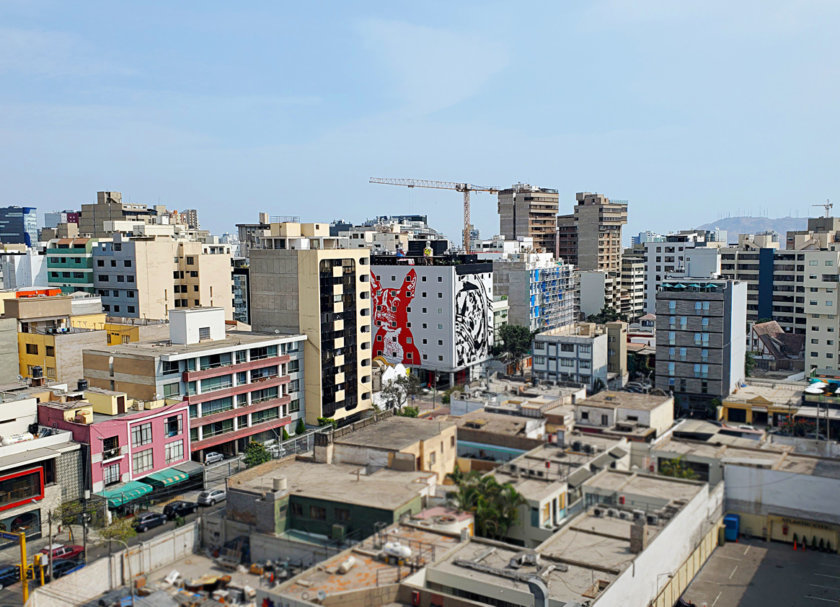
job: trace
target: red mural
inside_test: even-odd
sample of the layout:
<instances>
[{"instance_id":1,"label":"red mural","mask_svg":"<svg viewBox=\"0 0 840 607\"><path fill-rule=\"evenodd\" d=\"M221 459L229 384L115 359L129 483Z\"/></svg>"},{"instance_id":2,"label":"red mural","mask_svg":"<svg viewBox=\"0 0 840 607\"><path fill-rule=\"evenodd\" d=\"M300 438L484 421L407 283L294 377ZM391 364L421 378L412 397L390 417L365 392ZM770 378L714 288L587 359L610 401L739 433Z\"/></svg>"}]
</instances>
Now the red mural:
<instances>
[{"instance_id":1,"label":"red mural","mask_svg":"<svg viewBox=\"0 0 840 607\"><path fill-rule=\"evenodd\" d=\"M373 305L373 325L375 329L374 344L374 356L382 355L389 363L420 364L420 354L414 343L413 334L407 324L408 307L414 296L417 278L415 269L411 269L406 275L401 288L383 288L377 276L371 271L371 290Z\"/></svg>"}]
</instances>

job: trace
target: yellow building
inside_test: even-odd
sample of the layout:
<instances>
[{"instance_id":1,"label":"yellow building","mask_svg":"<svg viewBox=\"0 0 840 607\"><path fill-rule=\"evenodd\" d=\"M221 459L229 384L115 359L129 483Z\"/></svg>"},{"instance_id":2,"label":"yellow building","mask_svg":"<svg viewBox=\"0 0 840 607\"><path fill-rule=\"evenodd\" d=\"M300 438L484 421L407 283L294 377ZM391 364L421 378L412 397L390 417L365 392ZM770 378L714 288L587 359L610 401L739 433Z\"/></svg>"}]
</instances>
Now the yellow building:
<instances>
[{"instance_id":1,"label":"yellow building","mask_svg":"<svg viewBox=\"0 0 840 607\"><path fill-rule=\"evenodd\" d=\"M796 414L802 402L803 389L798 385L779 382L755 383L751 382L747 386L738 388L736 392L723 399L719 419L731 423L738 423L763 426L777 426L790 415Z\"/></svg>"}]
</instances>

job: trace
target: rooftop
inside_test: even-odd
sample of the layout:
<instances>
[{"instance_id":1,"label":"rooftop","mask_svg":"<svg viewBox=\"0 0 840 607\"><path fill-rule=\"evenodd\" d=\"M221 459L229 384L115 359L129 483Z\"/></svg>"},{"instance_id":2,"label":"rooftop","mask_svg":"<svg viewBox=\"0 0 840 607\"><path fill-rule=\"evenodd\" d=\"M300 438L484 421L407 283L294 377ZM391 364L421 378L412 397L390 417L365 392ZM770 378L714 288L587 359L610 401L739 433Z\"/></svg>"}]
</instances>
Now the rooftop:
<instances>
[{"instance_id":1,"label":"rooftop","mask_svg":"<svg viewBox=\"0 0 840 607\"><path fill-rule=\"evenodd\" d=\"M158 341L134 342L101 349L93 348L85 351L102 355L113 356L114 354L126 356L153 356L157 355L176 356L239 346L256 344L278 340L299 338L303 339L303 335L263 333L236 330L227 332L224 339L204 341L192 344L173 344L170 340Z\"/></svg>"},{"instance_id":2,"label":"rooftop","mask_svg":"<svg viewBox=\"0 0 840 607\"><path fill-rule=\"evenodd\" d=\"M595 476L586 482L586 487L609 491L617 494L624 493L655 498L667 501L691 500L702 488L704 483L651 475L607 469L604 473Z\"/></svg>"},{"instance_id":3,"label":"rooftop","mask_svg":"<svg viewBox=\"0 0 840 607\"><path fill-rule=\"evenodd\" d=\"M493 413L480 409L458 417L450 417L455 422L459 428L464 428L497 434L504 434L514 436L520 435L524 436L529 429L529 425L536 423L544 423L544 421L526 417L522 417L499 413Z\"/></svg>"},{"instance_id":4,"label":"rooftop","mask_svg":"<svg viewBox=\"0 0 840 607\"><path fill-rule=\"evenodd\" d=\"M396 509L431 487L436 479L435 473L398 471L385 468L366 475L364 466L337 464L323 464L286 458L281 460L273 460L237 474L228 478L229 490L242 490L263 493L273 490L273 479L286 477L288 492L325 500L367 506L374 506L387 509Z\"/></svg>"},{"instance_id":5,"label":"rooftop","mask_svg":"<svg viewBox=\"0 0 840 607\"><path fill-rule=\"evenodd\" d=\"M459 537L419 528L409 524L395 524L381 532L369 537L349 550L340 553L323 561L279 586L276 590L279 594L305 601L314 597L321 591L334 600L338 594L359 591L384 585L397 583L418 569L431 564L442 558L459 545ZM411 550L411 555L401 567L379 558L385 542L396 542ZM339 566L351 557L355 560L352 568L344 573L340 572Z\"/></svg>"},{"instance_id":6,"label":"rooftop","mask_svg":"<svg viewBox=\"0 0 840 607\"><path fill-rule=\"evenodd\" d=\"M422 418L412 418L397 416L393 416L335 439L336 444L354 445L395 451L399 451L417 443L436 437L444 430L455 426L454 422L434 421Z\"/></svg>"},{"instance_id":7,"label":"rooftop","mask_svg":"<svg viewBox=\"0 0 840 607\"><path fill-rule=\"evenodd\" d=\"M749 402L755 399L759 401L765 400L774 405L800 405L805 384L798 383L776 382L762 382L748 381L746 386L740 386L736 392L723 399L726 402Z\"/></svg>"},{"instance_id":8,"label":"rooftop","mask_svg":"<svg viewBox=\"0 0 840 607\"><path fill-rule=\"evenodd\" d=\"M672 397L652 394L642 394L627 392L602 391L576 404L583 406L606 408L623 408L635 410L644 410L649 411L655 409L664 404L670 402Z\"/></svg>"}]
</instances>

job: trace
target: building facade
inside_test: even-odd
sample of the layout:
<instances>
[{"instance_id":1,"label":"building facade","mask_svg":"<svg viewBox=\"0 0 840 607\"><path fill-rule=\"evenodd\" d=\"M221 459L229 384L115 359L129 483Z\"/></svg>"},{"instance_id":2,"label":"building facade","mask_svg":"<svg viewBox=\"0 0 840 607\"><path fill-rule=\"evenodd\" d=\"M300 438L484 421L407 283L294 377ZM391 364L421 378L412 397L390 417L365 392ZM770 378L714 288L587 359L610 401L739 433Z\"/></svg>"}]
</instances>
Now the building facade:
<instances>
[{"instance_id":1,"label":"building facade","mask_svg":"<svg viewBox=\"0 0 840 607\"><path fill-rule=\"evenodd\" d=\"M556 217L557 237L556 253L582 270L602 270L616 274L620 272L622 248L621 237L622 226L627 223L627 203L623 201L611 201L606 196L586 192L576 193L576 203L573 214Z\"/></svg>"},{"instance_id":2,"label":"building facade","mask_svg":"<svg viewBox=\"0 0 840 607\"><path fill-rule=\"evenodd\" d=\"M92 251L98 241L97 239L83 238L74 238L72 239L57 239L52 241L47 245L46 254L47 276L49 286L61 288L62 292L71 293L78 291L95 294L94 279L94 267Z\"/></svg>"},{"instance_id":3,"label":"building facade","mask_svg":"<svg viewBox=\"0 0 840 607\"><path fill-rule=\"evenodd\" d=\"M37 224L37 210L33 207L8 206L10 207L0 207L0 241L4 244L24 244L28 246L32 246L38 243Z\"/></svg>"},{"instance_id":4,"label":"building facade","mask_svg":"<svg viewBox=\"0 0 840 607\"><path fill-rule=\"evenodd\" d=\"M500 234L507 239L515 240L519 237L532 237L535 249L541 252L555 252L556 242L555 236L556 228L555 218L559 203L559 196L557 190L537 187L526 184L519 183L498 192L498 211L500 218Z\"/></svg>"},{"instance_id":5,"label":"building facade","mask_svg":"<svg viewBox=\"0 0 840 607\"><path fill-rule=\"evenodd\" d=\"M673 392L680 408L702 410L714 399L721 399L729 395L745 379L746 325L746 284L739 281L692 279L683 283L664 283L657 295L656 310L656 357L655 384L657 388Z\"/></svg>"},{"instance_id":6,"label":"building facade","mask_svg":"<svg viewBox=\"0 0 840 607\"><path fill-rule=\"evenodd\" d=\"M227 320L233 317L230 245L209 245L193 241L179 241L166 237L131 238L115 235L113 242L99 242L93 249L94 287L103 300L103 308L109 315L130 318L166 319L170 310L203 306L224 308Z\"/></svg>"},{"instance_id":7,"label":"building facade","mask_svg":"<svg viewBox=\"0 0 840 607\"><path fill-rule=\"evenodd\" d=\"M170 343L140 342L88 350L84 354L84 375L92 387L120 391L137 400L152 401L163 399L185 400L189 408L190 445L194 459L201 460L207 450L233 454L243 451L249 442L281 438L283 429L291 433L304 412L302 348L303 336L264 334L235 331L225 333L224 312L220 307L170 311Z\"/></svg>"},{"instance_id":8,"label":"building facade","mask_svg":"<svg viewBox=\"0 0 840 607\"><path fill-rule=\"evenodd\" d=\"M544 331L573 324L577 317L576 277L574 267L560 259L556 259L547 253L524 253L510 255L505 258L493 262L493 282L494 294L508 298L509 309L508 320L512 324L528 327L532 331Z\"/></svg>"},{"instance_id":9,"label":"building facade","mask_svg":"<svg viewBox=\"0 0 840 607\"><path fill-rule=\"evenodd\" d=\"M4 289L15 289L33 287L48 287L48 279L46 257L40 249L29 248L24 251L7 252L0 256L0 268Z\"/></svg>"},{"instance_id":10,"label":"building facade","mask_svg":"<svg viewBox=\"0 0 840 607\"><path fill-rule=\"evenodd\" d=\"M319 417L345 421L353 420L372 407L371 360L370 254L366 249L342 249L338 238L329 236L328 224L304 224L287 222L269 225L268 232L249 250L251 291L251 323L255 330L306 334L304 353L306 370L306 421L315 426Z\"/></svg>"},{"instance_id":11,"label":"building facade","mask_svg":"<svg viewBox=\"0 0 840 607\"><path fill-rule=\"evenodd\" d=\"M540 333L534 337L532 375L541 381L570 382L584 385L593 390L600 384L607 388L608 376L608 336L593 323L581 323L572 326Z\"/></svg>"},{"instance_id":12,"label":"building facade","mask_svg":"<svg viewBox=\"0 0 840 607\"><path fill-rule=\"evenodd\" d=\"M371 258L370 277L373 318L373 357L381 356L390 363L401 363L437 375L448 375L450 386L475 376L482 363L491 358L494 338L493 296L493 263L478 261L473 254L456 257L436 258L429 260L388 256L375 256Z\"/></svg>"}]
</instances>

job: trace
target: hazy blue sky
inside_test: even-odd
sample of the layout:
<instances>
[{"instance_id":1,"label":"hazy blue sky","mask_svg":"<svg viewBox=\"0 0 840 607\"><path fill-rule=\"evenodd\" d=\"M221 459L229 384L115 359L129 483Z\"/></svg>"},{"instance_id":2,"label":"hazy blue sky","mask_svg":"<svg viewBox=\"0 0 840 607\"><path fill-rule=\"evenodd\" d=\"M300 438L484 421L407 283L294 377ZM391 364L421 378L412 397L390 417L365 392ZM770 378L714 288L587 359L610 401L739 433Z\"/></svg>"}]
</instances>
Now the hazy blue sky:
<instances>
[{"instance_id":1,"label":"hazy blue sky","mask_svg":"<svg viewBox=\"0 0 840 607\"><path fill-rule=\"evenodd\" d=\"M103 189L121 190L129 201L198 208L203 225L218 232L255 219L258 211L324 221L338 217L358 221L377 214L427 212L431 222L460 242L460 194L369 185L369 176L414 177L506 186L519 180L560 190L562 212L570 212L576 191L598 191L630 202L630 231L691 227L729 213L809 214L810 205L837 194L840 157L838 94L840 90L840 2L833 0L523 2L88 2L0 0L0 204L32 204L43 210L78 206ZM485 237L499 230L494 196L475 195L472 217Z\"/></svg>"}]
</instances>

